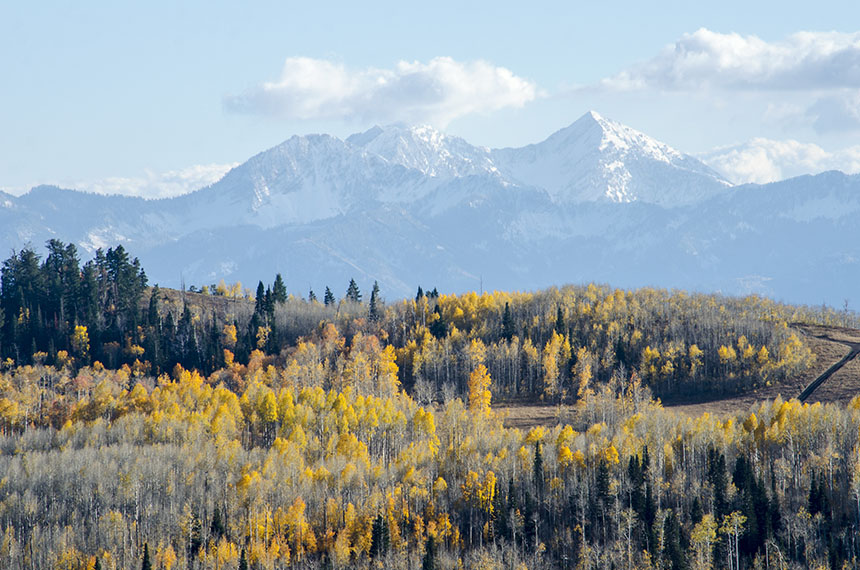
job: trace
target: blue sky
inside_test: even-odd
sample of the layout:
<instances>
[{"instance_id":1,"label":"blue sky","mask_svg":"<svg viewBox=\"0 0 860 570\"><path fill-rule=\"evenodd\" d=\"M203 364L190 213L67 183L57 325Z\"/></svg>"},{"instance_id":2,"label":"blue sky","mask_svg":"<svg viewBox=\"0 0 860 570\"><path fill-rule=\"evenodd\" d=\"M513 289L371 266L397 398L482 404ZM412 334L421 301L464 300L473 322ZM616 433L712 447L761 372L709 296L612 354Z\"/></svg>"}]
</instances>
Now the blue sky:
<instances>
[{"instance_id":1,"label":"blue sky","mask_svg":"<svg viewBox=\"0 0 860 570\"><path fill-rule=\"evenodd\" d=\"M0 6L0 187L17 193L42 182L90 189L154 195L176 193L217 177L224 169L296 134L327 132L340 137L388 121L427 122L479 145L510 146L537 142L592 109L690 153L706 153L717 147L735 146L705 156L735 177L760 180L831 167L860 171L860 4L851 2L730 2L544 2L527 6L521 2L343 3L275 2L18 2Z\"/></svg>"}]
</instances>

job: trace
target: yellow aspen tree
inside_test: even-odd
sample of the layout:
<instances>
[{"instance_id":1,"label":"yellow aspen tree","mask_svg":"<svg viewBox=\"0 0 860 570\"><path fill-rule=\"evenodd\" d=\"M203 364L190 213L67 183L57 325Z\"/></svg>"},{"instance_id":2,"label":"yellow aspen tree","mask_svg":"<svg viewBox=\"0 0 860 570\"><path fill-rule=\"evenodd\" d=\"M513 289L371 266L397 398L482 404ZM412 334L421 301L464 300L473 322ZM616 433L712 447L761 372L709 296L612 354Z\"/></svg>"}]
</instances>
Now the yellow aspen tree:
<instances>
[{"instance_id":1,"label":"yellow aspen tree","mask_svg":"<svg viewBox=\"0 0 860 570\"><path fill-rule=\"evenodd\" d=\"M693 555L693 568L696 570L710 570L712 567L712 554L713 546L717 541L717 531L718 527L712 514L705 514L699 523L697 523L691 532L690 536L691 548Z\"/></svg>"},{"instance_id":2,"label":"yellow aspen tree","mask_svg":"<svg viewBox=\"0 0 860 570\"><path fill-rule=\"evenodd\" d=\"M261 350L265 347L268 342L268 339L271 332L271 328L267 326L259 326L256 335L256 344L257 348Z\"/></svg>"},{"instance_id":3,"label":"yellow aspen tree","mask_svg":"<svg viewBox=\"0 0 860 570\"><path fill-rule=\"evenodd\" d=\"M547 397L554 399L560 392L560 380L559 357L564 339L559 333L553 332L551 337L547 342L544 348L542 361L544 372L544 392Z\"/></svg>"},{"instance_id":4,"label":"yellow aspen tree","mask_svg":"<svg viewBox=\"0 0 860 570\"><path fill-rule=\"evenodd\" d=\"M577 352L577 363L575 368L578 385L577 396L581 398L585 397L589 389L589 383L592 377L592 362L593 358L586 347L581 347Z\"/></svg>"},{"instance_id":5,"label":"yellow aspen tree","mask_svg":"<svg viewBox=\"0 0 860 570\"><path fill-rule=\"evenodd\" d=\"M491 401L492 395L490 389L491 379L486 367L482 363L470 373L468 385L469 393L469 407L471 411L487 415L490 411Z\"/></svg>"},{"instance_id":6,"label":"yellow aspen tree","mask_svg":"<svg viewBox=\"0 0 860 570\"><path fill-rule=\"evenodd\" d=\"M76 326L71 340L71 344L73 352L76 356L85 361L88 357L90 348L87 326L79 325Z\"/></svg>"},{"instance_id":7,"label":"yellow aspen tree","mask_svg":"<svg viewBox=\"0 0 860 570\"><path fill-rule=\"evenodd\" d=\"M466 350L469 361L470 370L473 370L485 362L486 352L486 347L480 339L472 339L472 340Z\"/></svg>"},{"instance_id":8,"label":"yellow aspen tree","mask_svg":"<svg viewBox=\"0 0 860 570\"><path fill-rule=\"evenodd\" d=\"M236 326L232 324L228 324L223 327L222 334L222 342L224 346L228 349L233 350L237 343L237 331Z\"/></svg>"},{"instance_id":9,"label":"yellow aspen tree","mask_svg":"<svg viewBox=\"0 0 860 570\"><path fill-rule=\"evenodd\" d=\"M725 515L719 530L720 534L725 534L727 538L729 570L740 570L739 555L739 539L744 530L744 525L747 519L740 511L734 511L728 515Z\"/></svg>"},{"instance_id":10,"label":"yellow aspen tree","mask_svg":"<svg viewBox=\"0 0 860 570\"><path fill-rule=\"evenodd\" d=\"M688 349L689 369L690 376L694 378L698 375L698 371L702 366L702 357L704 353L698 346L697 344L691 344Z\"/></svg>"}]
</instances>

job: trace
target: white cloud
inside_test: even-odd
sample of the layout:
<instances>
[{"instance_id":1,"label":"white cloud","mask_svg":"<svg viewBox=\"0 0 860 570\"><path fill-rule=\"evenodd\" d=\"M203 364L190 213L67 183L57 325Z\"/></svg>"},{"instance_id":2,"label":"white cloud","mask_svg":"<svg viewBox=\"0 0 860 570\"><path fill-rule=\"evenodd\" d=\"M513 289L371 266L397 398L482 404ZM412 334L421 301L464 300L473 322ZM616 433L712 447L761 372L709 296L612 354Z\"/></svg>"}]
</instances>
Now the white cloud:
<instances>
[{"instance_id":1,"label":"white cloud","mask_svg":"<svg viewBox=\"0 0 860 570\"><path fill-rule=\"evenodd\" d=\"M100 194L112 194L141 197L152 199L172 197L188 193L212 184L221 179L231 168L235 167L238 163L225 165L221 164L197 165L179 170L160 173L148 171L141 177L113 177L92 181L68 181L57 184L60 186Z\"/></svg>"},{"instance_id":2,"label":"white cloud","mask_svg":"<svg viewBox=\"0 0 860 570\"><path fill-rule=\"evenodd\" d=\"M495 66L485 61L458 62L448 57L437 57L426 63L401 61L392 69L369 68L362 70L352 70L339 63L303 57L291 57L286 60L280 79L274 82L266 82L240 95L225 97L224 104L228 111L260 114L293 119L355 119L385 122L398 121L435 123L442 127L455 118L474 113L489 112L508 107L520 107L539 96L536 85L504 68Z\"/></svg>"},{"instance_id":3,"label":"white cloud","mask_svg":"<svg viewBox=\"0 0 860 570\"><path fill-rule=\"evenodd\" d=\"M767 183L805 174L815 174L829 170L839 170L851 174L860 173L860 145L833 152L829 152L814 144L803 143L793 140L778 141L762 138L755 138L743 144L719 148L698 157L707 164L735 183Z\"/></svg>"},{"instance_id":4,"label":"white cloud","mask_svg":"<svg viewBox=\"0 0 860 570\"><path fill-rule=\"evenodd\" d=\"M666 90L695 91L710 87L744 90L776 89L781 90L810 90L860 87L860 33L818 32L798 32L781 41L767 42L757 37L718 33L703 28L691 34L684 34L677 42L654 57L601 82L602 86L610 89L631 90L652 88Z\"/></svg>"}]
</instances>

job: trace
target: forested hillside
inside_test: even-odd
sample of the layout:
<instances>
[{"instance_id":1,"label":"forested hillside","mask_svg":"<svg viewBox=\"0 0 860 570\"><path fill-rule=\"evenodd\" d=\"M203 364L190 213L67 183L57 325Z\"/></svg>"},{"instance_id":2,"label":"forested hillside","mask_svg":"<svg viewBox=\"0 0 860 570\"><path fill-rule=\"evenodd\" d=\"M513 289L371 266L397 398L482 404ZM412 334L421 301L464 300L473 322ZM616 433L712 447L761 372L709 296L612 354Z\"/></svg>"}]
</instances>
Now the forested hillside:
<instances>
[{"instance_id":1,"label":"forested hillside","mask_svg":"<svg viewBox=\"0 0 860 570\"><path fill-rule=\"evenodd\" d=\"M860 507L860 401L843 406L770 401L735 417L686 417L662 408L651 396L695 392L733 393L798 373L811 364L811 353L789 323L851 320L854 315L788 306L753 297L743 299L648 289L625 291L591 285L534 292L455 295L419 292L415 299L385 303L376 287L367 295L352 281L341 300L328 287L321 302L292 295L281 277L251 293L225 284L185 293L148 288L144 270L119 246L82 265L74 247L53 241L44 260L28 249L3 262L0 397L0 568L460 568L849 568L858 566ZM494 399L511 395L571 404L563 426L507 430L491 407Z\"/></svg>"},{"instance_id":2,"label":"forested hillside","mask_svg":"<svg viewBox=\"0 0 860 570\"><path fill-rule=\"evenodd\" d=\"M415 299L385 303L377 286L365 298L354 280L339 298L327 286L320 302L312 290L306 300L289 292L280 274L269 286L259 282L254 293L238 284L191 287L188 292L162 291L156 286L149 288L144 270L120 245L81 265L75 246L52 240L44 259L28 248L4 261L0 291L0 355L11 364L47 363L77 368L98 362L111 369L127 366L135 375L169 373L176 364L208 375L233 361L247 363L253 349L275 357L280 366L311 359L320 363L309 382L329 388L348 366L347 358L336 359L331 346L343 345L352 356L357 333L379 350L391 348L400 370L398 380L425 401L439 398L440 393L464 394L469 370L477 360L486 361L497 395L540 397L555 402L573 401L589 382L606 382L616 373L624 377L635 372L658 397L694 392L733 393L804 371L813 356L789 325L793 322L842 323L854 316L825 308L812 309L779 304L761 297L737 298L652 289L625 291L602 285L573 286L530 293L440 294L419 289Z\"/></svg>"}]
</instances>

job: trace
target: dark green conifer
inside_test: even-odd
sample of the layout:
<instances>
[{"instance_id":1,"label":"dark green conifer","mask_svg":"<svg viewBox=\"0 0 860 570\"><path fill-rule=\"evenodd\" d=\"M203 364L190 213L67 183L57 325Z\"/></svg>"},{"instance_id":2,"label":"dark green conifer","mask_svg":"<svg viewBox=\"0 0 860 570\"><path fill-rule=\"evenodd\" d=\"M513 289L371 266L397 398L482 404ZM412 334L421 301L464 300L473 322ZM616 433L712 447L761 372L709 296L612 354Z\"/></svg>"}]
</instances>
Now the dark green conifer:
<instances>
[{"instance_id":1,"label":"dark green conifer","mask_svg":"<svg viewBox=\"0 0 860 570\"><path fill-rule=\"evenodd\" d=\"M148 543L145 543L143 556L141 570L152 570L152 565L150 560L150 556L148 547Z\"/></svg>"},{"instance_id":2,"label":"dark green conifer","mask_svg":"<svg viewBox=\"0 0 860 570\"><path fill-rule=\"evenodd\" d=\"M335 299L333 294L328 286L326 286L324 297L324 305L326 306L335 305Z\"/></svg>"},{"instance_id":3,"label":"dark green conifer","mask_svg":"<svg viewBox=\"0 0 860 570\"><path fill-rule=\"evenodd\" d=\"M272 289L272 293L274 302L280 304L286 303L287 299L287 291L282 277L279 272L276 276Z\"/></svg>"},{"instance_id":4,"label":"dark green conifer","mask_svg":"<svg viewBox=\"0 0 860 570\"><path fill-rule=\"evenodd\" d=\"M255 298L255 314L261 316L265 315L265 288L262 282L263 281L259 281L256 291Z\"/></svg>"},{"instance_id":5,"label":"dark green conifer","mask_svg":"<svg viewBox=\"0 0 860 570\"><path fill-rule=\"evenodd\" d=\"M361 303L361 294L359 289L354 279L350 279L350 280L346 294L345 299L350 302L357 303Z\"/></svg>"},{"instance_id":6,"label":"dark green conifer","mask_svg":"<svg viewBox=\"0 0 860 570\"><path fill-rule=\"evenodd\" d=\"M436 556L436 550L434 538L430 535L426 541L425 552L422 562L422 570L435 570L436 566L435 558Z\"/></svg>"},{"instance_id":7,"label":"dark green conifer","mask_svg":"<svg viewBox=\"0 0 860 570\"><path fill-rule=\"evenodd\" d=\"M369 319L372 321L378 321L381 315L381 309L380 307L381 303L379 299L379 294L380 290L377 282L375 280L373 286L369 304Z\"/></svg>"},{"instance_id":8,"label":"dark green conifer","mask_svg":"<svg viewBox=\"0 0 860 570\"><path fill-rule=\"evenodd\" d=\"M508 302L506 302L502 321L502 337L507 340L511 340L515 333L515 327L511 313L510 307Z\"/></svg>"}]
</instances>

